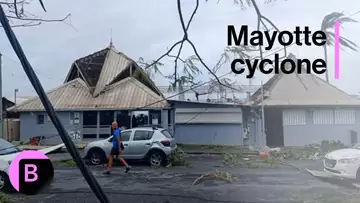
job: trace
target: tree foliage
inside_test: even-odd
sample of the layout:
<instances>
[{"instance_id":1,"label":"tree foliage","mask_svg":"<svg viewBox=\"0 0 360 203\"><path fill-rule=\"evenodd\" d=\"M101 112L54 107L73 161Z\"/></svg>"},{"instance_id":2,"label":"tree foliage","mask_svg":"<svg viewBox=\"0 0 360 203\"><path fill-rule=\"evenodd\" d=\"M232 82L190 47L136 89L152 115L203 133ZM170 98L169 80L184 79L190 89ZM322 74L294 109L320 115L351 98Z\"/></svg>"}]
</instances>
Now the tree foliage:
<instances>
[{"instance_id":1,"label":"tree foliage","mask_svg":"<svg viewBox=\"0 0 360 203\"><path fill-rule=\"evenodd\" d=\"M344 15L344 13L336 12L332 12L332 13L325 16L321 24L321 31L322 31L326 34L327 42L323 47L324 49L324 56L326 63L328 62L327 47L328 46L333 46L334 44L335 39L335 35L333 31L335 22L338 21L341 27L343 28L343 24L346 23L357 23L358 21ZM346 38L341 36L339 36L340 49L345 50L342 48L347 48L357 52L358 45L357 44ZM326 80L329 84L329 75L327 70L325 77L326 75ZM353 14L354 15L358 13L360 12Z\"/></svg>"},{"instance_id":2,"label":"tree foliage","mask_svg":"<svg viewBox=\"0 0 360 203\"><path fill-rule=\"evenodd\" d=\"M349 17L346 17L344 13L336 12L334 12L330 14L325 16L321 24L321 30L326 34L327 40L327 45L329 46L333 46L334 44L334 39L335 35L333 31L335 21L339 21L341 27L343 28L343 24L346 23L357 23L359 22ZM346 38L341 36L339 36L339 42L343 47L348 48L356 52L358 47L357 44Z\"/></svg>"}]
</instances>

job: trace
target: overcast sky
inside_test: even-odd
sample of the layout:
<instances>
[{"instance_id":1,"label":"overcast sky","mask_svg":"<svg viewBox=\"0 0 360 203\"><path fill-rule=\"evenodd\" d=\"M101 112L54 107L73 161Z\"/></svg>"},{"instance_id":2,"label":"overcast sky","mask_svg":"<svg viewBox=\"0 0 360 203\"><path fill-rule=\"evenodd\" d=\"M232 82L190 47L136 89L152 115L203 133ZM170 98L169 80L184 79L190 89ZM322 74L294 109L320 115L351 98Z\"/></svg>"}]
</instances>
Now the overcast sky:
<instances>
[{"instance_id":1,"label":"overcast sky","mask_svg":"<svg viewBox=\"0 0 360 203\"><path fill-rule=\"evenodd\" d=\"M57 1L53 0L44 2L48 12L43 12L39 4L35 1L25 9L30 12L48 19L61 18L70 12L72 27L64 23L49 23L36 27L16 28L15 32L27 56L46 90L54 88L63 82L72 62L78 58L92 53L104 48L109 45L111 29L113 41L116 48L135 60L142 56L145 60L153 60L163 54L175 42L182 38L182 31L177 13L176 0L162 0L110 0L106 1L68 0ZM210 67L214 66L227 43L227 25L232 24L239 27L244 24L248 25L252 29L256 28L256 15L253 8L242 10L230 0L221 0L217 5L217 0L210 0L207 4L204 0L200 0L200 7L189 30L189 37L195 44L201 56ZM360 10L360 0L349 0L341 2L334 0L291 0L285 1L279 0L273 4L264 4L262 0L257 0L263 14L269 18L282 30L294 31L295 26L309 26L312 31L319 29L324 16L335 11L350 15ZM13 89L18 88L20 96L31 96L35 94L2 29L0 35L0 50L3 54L3 94L13 100ZM359 53L349 51L340 53L340 79L335 81L333 69L334 54L333 47L329 47L329 66L331 83L351 94L360 92L359 79L360 72L359 67L360 60ZM307 58L311 60L323 57L323 49L319 47L292 47L288 49L299 58ZM360 45L358 34L360 30L360 24L348 24L340 31L340 35L348 38ZM184 0L183 6L184 16L187 20L195 4L195 0ZM174 66L169 59L164 59L166 66L162 67L165 73L170 73ZM234 77L239 84L247 84L244 74ZM193 51L186 45L181 57L193 55ZM260 84L260 80L266 80L269 76L257 75L254 84ZM223 67L219 75L230 71L230 65ZM168 85L167 81L159 79L155 82L159 85ZM208 76L207 71L203 69L204 76L200 78L205 81ZM360 15L352 17L360 21Z\"/></svg>"}]
</instances>

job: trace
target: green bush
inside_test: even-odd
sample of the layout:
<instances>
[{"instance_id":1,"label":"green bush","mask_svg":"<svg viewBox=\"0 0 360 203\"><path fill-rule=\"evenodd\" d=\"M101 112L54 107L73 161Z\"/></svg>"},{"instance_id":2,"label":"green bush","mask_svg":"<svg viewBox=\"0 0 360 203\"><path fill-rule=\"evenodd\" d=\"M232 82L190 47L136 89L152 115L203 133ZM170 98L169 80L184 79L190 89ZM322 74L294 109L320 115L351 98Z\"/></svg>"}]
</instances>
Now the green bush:
<instances>
[{"instance_id":1,"label":"green bush","mask_svg":"<svg viewBox=\"0 0 360 203\"><path fill-rule=\"evenodd\" d=\"M186 154L179 148L178 148L172 152L170 156L170 164L173 166L188 166L188 163L186 159Z\"/></svg>"}]
</instances>

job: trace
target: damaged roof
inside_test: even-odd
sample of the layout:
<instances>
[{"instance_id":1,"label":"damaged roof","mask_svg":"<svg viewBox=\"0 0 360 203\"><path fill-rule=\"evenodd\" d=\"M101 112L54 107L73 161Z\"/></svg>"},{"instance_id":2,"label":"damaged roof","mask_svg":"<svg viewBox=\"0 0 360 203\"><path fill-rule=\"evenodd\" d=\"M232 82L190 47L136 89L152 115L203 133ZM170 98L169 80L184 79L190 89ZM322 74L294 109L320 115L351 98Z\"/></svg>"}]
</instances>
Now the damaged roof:
<instances>
[{"instance_id":1,"label":"damaged roof","mask_svg":"<svg viewBox=\"0 0 360 203\"><path fill-rule=\"evenodd\" d=\"M360 100L351 96L343 91L332 85L327 83L326 81L313 74L305 74L307 73L299 74L296 73L292 74L284 74L280 73L275 75L266 82L263 86L265 98L264 101L264 105L269 106L353 106L360 105ZM261 87L252 96L253 105L261 105L262 100Z\"/></svg>"},{"instance_id":2,"label":"damaged roof","mask_svg":"<svg viewBox=\"0 0 360 203\"><path fill-rule=\"evenodd\" d=\"M110 45L109 47L89 55L76 60L72 65L63 85L55 89L48 92L47 95L56 110L60 111L71 110L112 109L132 109L145 107L148 108L163 108L169 106L163 95L143 69L136 64L137 63L124 54L116 50L114 46ZM43 111L44 109L38 97L34 97L14 107L9 108L10 111Z\"/></svg>"},{"instance_id":3,"label":"damaged roof","mask_svg":"<svg viewBox=\"0 0 360 203\"><path fill-rule=\"evenodd\" d=\"M160 96L156 94L143 84L136 79L131 77L128 77L108 87L107 90L102 93L97 97L94 98L90 92L88 86L82 79L78 78L66 83L51 91L47 92L47 96L57 112L58 111L79 110L106 109L112 110L117 109L133 109L145 107L148 108L163 108L168 106L168 102ZM44 108L39 98L35 97L7 110L11 111L17 111L21 112L30 111L44 111ZM152 103L154 105L147 106ZM156 103L157 101L161 102Z\"/></svg>"}]
</instances>

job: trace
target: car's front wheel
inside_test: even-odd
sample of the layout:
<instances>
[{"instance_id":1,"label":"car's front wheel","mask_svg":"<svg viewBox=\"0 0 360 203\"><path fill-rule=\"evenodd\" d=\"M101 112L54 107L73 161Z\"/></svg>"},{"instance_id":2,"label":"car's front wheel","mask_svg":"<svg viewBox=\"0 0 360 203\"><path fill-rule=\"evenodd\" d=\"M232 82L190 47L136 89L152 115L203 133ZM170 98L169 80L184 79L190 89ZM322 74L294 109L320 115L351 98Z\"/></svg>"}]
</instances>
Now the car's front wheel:
<instances>
[{"instance_id":1,"label":"car's front wheel","mask_svg":"<svg viewBox=\"0 0 360 203\"><path fill-rule=\"evenodd\" d=\"M11 185L8 175L4 172L0 172L0 191L5 192L9 191L11 189Z\"/></svg>"},{"instance_id":2,"label":"car's front wheel","mask_svg":"<svg viewBox=\"0 0 360 203\"><path fill-rule=\"evenodd\" d=\"M92 149L88 152L88 154L89 160L92 165L98 165L103 163L106 157L105 158L105 154L103 150L96 148Z\"/></svg>"}]
</instances>

